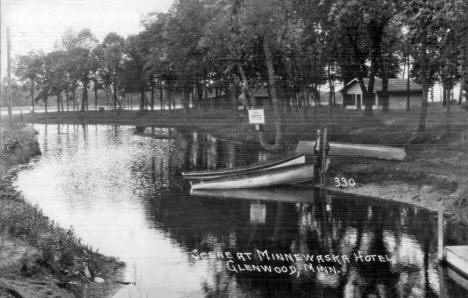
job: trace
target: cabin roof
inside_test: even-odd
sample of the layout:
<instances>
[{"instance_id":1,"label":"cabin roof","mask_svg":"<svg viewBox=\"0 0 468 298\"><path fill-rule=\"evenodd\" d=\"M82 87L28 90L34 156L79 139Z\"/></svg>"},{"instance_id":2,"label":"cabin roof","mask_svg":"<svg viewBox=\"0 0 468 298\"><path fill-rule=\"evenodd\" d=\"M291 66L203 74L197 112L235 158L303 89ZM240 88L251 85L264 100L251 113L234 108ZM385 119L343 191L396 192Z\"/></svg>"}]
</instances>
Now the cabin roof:
<instances>
[{"instance_id":1,"label":"cabin roof","mask_svg":"<svg viewBox=\"0 0 468 298\"><path fill-rule=\"evenodd\" d=\"M405 92L407 87L407 79L398 79L392 78L388 80L388 92ZM414 92L415 91L422 91L422 86L412 80L410 80L410 91ZM340 91L345 91L350 88L355 84L359 84L358 79L354 78L345 85ZM375 78L374 89L375 91L380 92L382 91L382 80L379 78ZM367 88L369 80L368 78L364 78L364 83Z\"/></svg>"}]
</instances>

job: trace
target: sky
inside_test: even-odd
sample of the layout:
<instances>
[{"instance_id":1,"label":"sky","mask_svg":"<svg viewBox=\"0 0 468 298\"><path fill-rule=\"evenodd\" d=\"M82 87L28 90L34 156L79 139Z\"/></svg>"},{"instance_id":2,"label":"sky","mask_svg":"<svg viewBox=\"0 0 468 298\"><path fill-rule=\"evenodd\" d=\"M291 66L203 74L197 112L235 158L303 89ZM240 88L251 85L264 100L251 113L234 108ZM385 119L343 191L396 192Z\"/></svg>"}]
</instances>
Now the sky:
<instances>
[{"instance_id":1,"label":"sky","mask_svg":"<svg viewBox=\"0 0 468 298\"><path fill-rule=\"evenodd\" d=\"M174 0L1 0L2 46L2 69L5 70L6 56L6 26L10 28L12 47L12 58L18 55L26 54L32 50L41 50L45 52L53 50L56 42L67 29L71 28L76 31L88 27L100 41L108 32L115 32L124 36L142 31L141 22L142 16L152 12L167 12Z\"/></svg>"}]
</instances>

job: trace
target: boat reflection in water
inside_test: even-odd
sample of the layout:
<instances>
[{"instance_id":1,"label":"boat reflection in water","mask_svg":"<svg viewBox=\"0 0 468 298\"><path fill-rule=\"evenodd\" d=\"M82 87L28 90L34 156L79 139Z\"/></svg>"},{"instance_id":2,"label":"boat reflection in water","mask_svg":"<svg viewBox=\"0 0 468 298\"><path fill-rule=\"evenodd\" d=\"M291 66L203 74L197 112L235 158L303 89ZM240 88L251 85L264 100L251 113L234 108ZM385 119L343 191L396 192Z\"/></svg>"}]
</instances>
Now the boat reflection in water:
<instances>
[{"instance_id":1,"label":"boat reflection in water","mask_svg":"<svg viewBox=\"0 0 468 298\"><path fill-rule=\"evenodd\" d=\"M248 189L222 190L191 190L191 195L201 197L224 198L245 199L250 200L254 200L284 202L296 203L297 202L311 203L317 195L317 189L309 189L294 187L283 187L281 188L270 188Z\"/></svg>"}]
</instances>

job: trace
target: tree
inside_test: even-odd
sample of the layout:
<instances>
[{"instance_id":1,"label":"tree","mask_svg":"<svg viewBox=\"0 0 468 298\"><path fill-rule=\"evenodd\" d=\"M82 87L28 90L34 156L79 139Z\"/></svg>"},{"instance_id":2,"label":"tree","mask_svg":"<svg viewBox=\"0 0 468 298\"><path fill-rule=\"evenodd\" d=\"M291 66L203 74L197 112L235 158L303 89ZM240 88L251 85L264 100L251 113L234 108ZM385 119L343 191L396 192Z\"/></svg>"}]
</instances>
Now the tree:
<instances>
[{"instance_id":1,"label":"tree","mask_svg":"<svg viewBox=\"0 0 468 298\"><path fill-rule=\"evenodd\" d=\"M32 112L34 112L35 105L34 104L35 100L34 93L36 89L36 81L41 71L42 66L42 62L43 62L39 53L31 52L29 54L21 56L18 59L15 72L17 77L29 88L31 100Z\"/></svg>"},{"instance_id":2,"label":"tree","mask_svg":"<svg viewBox=\"0 0 468 298\"><path fill-rule=\"evenodd\" d=\"M61 43L62 48L67 52L67 61L70 78L80 82L83 88L81 106L81 111L88 110L88 91L92 71L97 68L95 59L92 54L93 49L97 46L97 40L89 29L84 29L76 33L69 29L62 38Z\"/></svg>"},{"instance_id":3,"label":"tree","mask_svg":"<svg viewBox=\"0 0 468 298\"><path fill-rule=\"evenodd\" d=\"M173 86L182 92L181 101L187 116L189 105L189 95L192 91L195 83L202 77L206 77L206 69L203 57L205 54L204 48L199 46L202 38L205 25L208 21L211 10L209 5L210 1L187 0L178 2L174 6L166 23L165 30L166 36L165 36L167 48L167 60L169 63L169 68L176 77L176 82L168 82L169 87Z\"/></svg>"},{"instance_id":4,"label":"tree","mask_svg":"<svg viewBox=\"0 0 468 298\"><path fill-rule=\"evenodd\" d=\"M263 63L262 58L257 59L253 59L253 46L255 41L246 32L242 30L240 22L240 11L241 5L240 1L221 1L215 6L217 10L211 14L211 18L206 24L200 44L205 54L204 62L205 66L205 80L216 79L231 83L233 102L233 116L236 112L236 102L235 93L236 85L240 90L245 113L248 108L252 107L253 103L250 92L250 88L255 82L258 77L258 64ZM203 87L207 88L206 80Z\"/></svg>"},{"instance_id":5,"label":"tree","mask_svg":"<svg viewBox=\"0 0 468 298\"><path fill-rule=\"evenodd\" d=\"M92 64L91 62L92 67L91 72L91 80L93 84L94 97L95 101L95 109L98 110L98 90L104 89L103 75L104 67L104 52L102 47L103 46L99 44L92 50L91 54Z\"/></svg>"},{"instance_id":6,"label":"tree","mask_svg":"<svg viewBox=\"0 0 468 298\"><path fill-rule=\"evenodd\" d=\"M103 39L102 45L104 56L102 75L104 86L112 91L113 105L113 109L117 110L117 103L121 109L123 107L117 97L117 92L120 87L122 79L123 69L123 59L125 44L125 39L116 33L110 33Z\"/></svg>"},{"instance_id":7,"label":"tree","mask_svg":"<svg viewBox=\"0 0 468 298\"><path fill-rule=\"evenodd\" d=\"M407 1L405 12L405 26L408 31L406 35L407 41L411 46L411 55L414 61L413 68L413 74L421 84L423 91L420 117L418 127L418 133L421 134L425 132L426 124L428 101L428 88L433 85L437 78L437 74L440 68L441 62L442 43L439 41L446 36L448 28L445 6L445 1L441 0L416 0L414 1Z\"/></svg>"},{"instance_id":8,"label":"tree","mask_svg":"<svg viewBox=\"0 0 468 298\"><path fill-rule=\"evenodd\" d=\"M275 69L274 53L281 47L280 45L287 33L288 26L286 25L290 10L289 9L290 1L268 0L257 1L251 0L246 0L241 7L241 25L246 33L250 35L252 39L257 39L261 45L263 51L268 81L268 85L275 117L275 127L276 131L274 145L268 144L263 138L263 133L260 134L260 143L265 149L272 150L280 150L283 146L283 137L281 120L282 118L282 104L278 95L277 82L279 78Z\"/></svg>"},{"instance_id":9,"label":"tree","mask_svg":"<svg viewBox=\"0 0 468 298\"><path fill-rule=\"evenodd\" d=\"M53 51L46 55L45 60L45 73L46 89L50 95L55 95L57 100L57 111L63 110L63 104L61 98L62 92L66 90L68 83L66 79L66 70L65 65L67 57L65 53L61 51Z\"/></svg>"},{"instance_id":10,"label":"tree","mask_svg":"<svg viewBox=\"0 0 468 298\"><path fill-rule=\"evenodd\" d=\"M149 78L146 72L146 60L149 54L149 45L146 36L146 32L142 32L142 33L128 37L125 48L126 58L123 65L124 81L123 85L125 90L132 92L136 92L140 93L140 110L144 110L147 105L147 102L145 94L148 84ZM154 103L154 97L152 99L152 103ZM151 96L154 96L153 92Z\"/></svg>"},{"instance_id":11,"label":"tree","mask_svg":"<svg viewBox=\"0 0 468 298\"><path fill-rule=\"evenodd\" d=\"M354 64L353 71L354 75L358 80L362 92L366 115L372 115L372 107L375 98L374 93L374 88L375 78L379 68L379 64L382 60L382 45L385 31L392 18L399 10L401 5L400 1L353 0L353 1L338 0L331 6L329 17L335 21L339 27L339 31L346 43L340 45L351 49L350 54ZM364 78L368 76L368 85L365 84Z\"/></svg>"},{"instance_id":12,"label":"tree","mask_svg":"<svg viewBox=\"0 0 468 298\"><path fill-rule=\"evenodd\" d=\"M48 73L50 68L49 67L47 63L46 55L45 55L41 53L38 57L40 66L40 70L38 72L36 76L36 83L39 87L40 88L38 94L34 100L36 101L41 100L43 101L46 114L48 111L48 98L50 89L50 85L49 80L50 76Z\"/></svg>"}]
</instances>

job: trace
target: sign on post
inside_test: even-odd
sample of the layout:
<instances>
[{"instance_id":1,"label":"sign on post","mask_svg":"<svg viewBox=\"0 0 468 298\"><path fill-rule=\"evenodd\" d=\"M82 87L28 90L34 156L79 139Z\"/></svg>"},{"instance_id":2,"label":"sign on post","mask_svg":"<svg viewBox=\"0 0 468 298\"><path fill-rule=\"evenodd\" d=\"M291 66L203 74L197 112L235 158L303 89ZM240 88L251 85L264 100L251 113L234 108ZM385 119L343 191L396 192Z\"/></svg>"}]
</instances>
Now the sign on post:
<instances>
[{"instance_id":1,"label":"sign on post","mask_svg":"<svg viewBox=\"0 0 468 298\"><path fill-rule=\"evenodd\" d=\"M251 109L248 111L249 119L249 124L265 124L265 120L264 111L263 109Z\"/></svg>"}]
</instances>

